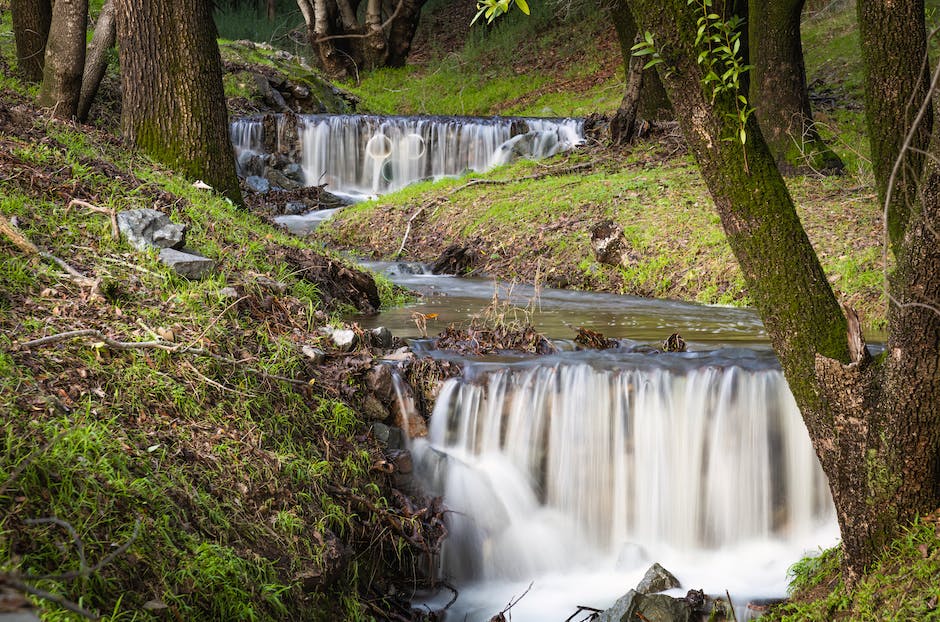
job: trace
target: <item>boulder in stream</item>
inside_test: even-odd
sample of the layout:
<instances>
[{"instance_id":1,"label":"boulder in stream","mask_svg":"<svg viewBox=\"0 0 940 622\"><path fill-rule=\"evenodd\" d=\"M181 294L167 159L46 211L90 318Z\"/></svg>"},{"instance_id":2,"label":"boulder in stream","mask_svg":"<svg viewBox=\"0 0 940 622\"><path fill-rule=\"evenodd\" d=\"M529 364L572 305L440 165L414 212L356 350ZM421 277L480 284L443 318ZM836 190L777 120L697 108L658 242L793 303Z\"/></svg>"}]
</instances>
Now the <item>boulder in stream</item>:
<instances>
[{"instance_id":1,"label":"boulder in stream","mask_svg":"<svg viewBox=\"0 0 940 622\"><path fill-rule=\"evenodd\" d=\"M662 594L641 594L635 590L631 590L615 602L613 606L601 613L596 622L691 622L694 608L684 599L678 599Z\"/></svg>"},{"instance_id":2,"label":"boulder in stream","mask_svg":"<svg viewBox=\"0 0 940 622\"><path fill-rule=\"evenodd\" d=\"M643 578L637 586L636 591L642 594L649 594L661 592L671 589L682 587L679 581L674 575L664 568L658 563L654 563L647 571Z\"/></svg>"}]
</instances>

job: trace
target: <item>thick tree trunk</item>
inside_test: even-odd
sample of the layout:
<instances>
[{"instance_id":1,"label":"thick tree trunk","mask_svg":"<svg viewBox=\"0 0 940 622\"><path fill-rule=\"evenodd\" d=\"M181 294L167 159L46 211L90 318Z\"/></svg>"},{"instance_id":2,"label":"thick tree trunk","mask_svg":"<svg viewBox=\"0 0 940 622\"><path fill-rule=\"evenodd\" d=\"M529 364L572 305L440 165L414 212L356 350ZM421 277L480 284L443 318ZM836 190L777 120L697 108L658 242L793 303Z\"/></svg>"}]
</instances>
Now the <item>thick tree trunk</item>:
<instances>
[{"instance_id":1,"label":"thick tree trunk","mask_svg":"<svg viewBox=\"0 0 940 622\"><path fill-rule=\"evenodd\" d=\"M210 0L117 0L115 5L122 77L122 126L125 136L143 151L194 179L200 179L239 204L241 199L229 135L228 119L222 84L222 70Z\"/></svg>"},{"instance_id":2,"label":"thick tree trunk","mask_svg":"<svg viewBox=\"0 0 940 622\"><path fill-rule=\"evenodd\" d=\"M388 36L388 52L387 65L394 67L400 67L405 65L420 19L420 14L423 6L427 0L392 0L391 13L393 17Z\"/></svg>"},{"instance_id":3,"label":"thick tree trunk","mask_svg":"<svg viewBox=\"0 0 940 622\"><path fill-rule=\"evenodd\" d=\"M81 91L82 73L84 68L86 35L88 12L88 0L56 0L53 7L52 19L46 49L42 82L37 100L40 105L52 109L52 114L58 118L71 119L76 115Z\"/></svg>"},{"instance_id":4,"label":"thick tree trunk","mask_svg":"<svg viewBox=\"0 0 940 622\"><path fill-rule=\"evenodd\" d=\"M905 151L895 174L895 165L921 103L928 97L928 67L926 63L926 33L924 27L924 0L899 0L895 2L859 0L857 6L862 55L867 73L865 85L866 113L873 165L879 196L883 204L887 200L889 179L895 178L894 191L888 202L888 232L895 251L899 249L909 217L910 206L916 202L915 188L923 167L924 151L929 143L932 129L932 109L928 107L924 119L910 136L911 148ZM911 28L911 24L920 24L920 28Z\"/></svg>"},{"instance_id":5,"label":"thick tree trunk","mask_svg":"<svg viewBox=\"0 0 940 622\"><path fill-rule=\"evenodd\" d=\"M800 34L800 17L805 0L749 0L749 33L751 73L749 98L755 109L764 136L783 174L795 174L812 171L829 174L841 172L845 167L838 157L821 139L814 125L806 81Z\"/></svg>"},{"instance_id":6,"label":"thick tree trunk","mask_svg":"<svg viewBox=\"0 0 940 622\"><path fill-rule=\"evenodd\" d=\"M615 0L610 9L612 20L616 30L626 75L625 95L615 119L618 125L623 126L623 120L629 118L630 107L636 107L634 115L648 121L662 121L674 118L672 108L656 69L642 70L640 84L631 84L631 64L639 62L641 69L648 57L633 57L631 49L636 42L638 30L632 14L626 0ZM621 127L618 136L626 136ZM632 90L637 90L637 94L633 95ZM630 101L636 98L636 102Z\"/></svg>"},{"instance_id":7,"label":"thick tree trunk","mask_svg":"<svg viewBox=\"0 0 940 622\"><path fill-rule=\"evenodd\" d=\"M24 78L31 82L40 82L43 77L45 50L52 18L52 5L51 0L11 0L12 17L17 56L17 65Z\"/></svg>"},{"instance_id":8,"label":"thick tree trunk","mask_svg":"<svg viewBox=\"0 0 940 622\"><path fill-rule=\"evenodd\" d=\"M940 505L940 260L940 250L935 237L940 225L938 214L940 175L927 178L922 186L924 201L907 206L908 227L904 230L891 293L905 305L892 305L890 335L885 360L872 363L859 348L849 349L851 334L801 225L783 181L753 116L747 125L747 145L734 140L738 126L727 114L735 110L733 95L719 96L713 104L702 83L703 73L696 60L694 9L683 0L662 3L651 0L630 0L641 27L652 32L658 43L670 52L661 74L686 138L715 201L724 228L800 408L831 488L843 537L844 577L850 585L860 577L903 523ZM915 19L891 33L875 34L869 44L893 54L883 68L902 73L891 37L908 35ZM903 85L875 75L875 83ZM872 0L861 0L860 12L865 11ZM871 122L880 132L884 129L876 119Z\"/></svg>"},{"instance_id":9,"label":"thick tree trunk","mask_svg":"<svg viewBox=\"0 0 940 622\"><path fill-rule=\"evenodd\" d=\"M108 55L116 40L116 26L114 12L114 0L107 0L102 8L95 26L93 37L86 53L86 58L82 81L80 98L77 113L78 121L86 122L93 102L108 65Z\"/></svg>"}]
</instances>

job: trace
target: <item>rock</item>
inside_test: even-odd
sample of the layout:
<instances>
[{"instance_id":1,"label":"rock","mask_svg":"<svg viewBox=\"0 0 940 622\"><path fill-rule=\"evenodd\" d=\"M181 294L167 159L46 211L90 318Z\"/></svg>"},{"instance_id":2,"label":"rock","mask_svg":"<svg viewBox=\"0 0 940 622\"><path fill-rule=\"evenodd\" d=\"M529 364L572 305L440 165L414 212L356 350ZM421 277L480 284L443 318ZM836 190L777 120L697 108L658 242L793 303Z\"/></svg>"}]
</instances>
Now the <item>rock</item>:
<instances>
[{"instance_id":1,"label":"rock","mask_svg":"<svg viewBox=\"0 0 940 622\"><path fill-rule=\"evenodd\" d=\"M200 279L212 272L215 268L216 264L213 260L197 255L180 251L170 248L165 248L160 251L159 259L166 265L171 268L180 275L190 279Z\"/></svg>"},{"instance_id":2,"label":"rock","mask_svg":"<svg viewBox=\"0 0 940 622\"><path fill-rule=\"evenodd\" d=\"M382 357L382 360L396 362L407 362L415 359L415 354L406 345Z\"/></svg>"},{"instance_id":3,"label":"rock","mask_svg":"<svg viewBox=\"0 0 940 622\"><path fill-rule=\"evenodd\" d=\"M384 403L389 404L395 399L395 394L393 374L391 366L386 364L377 364L369 370L366 376L366 388L369 393L375 396Z\"/></svg>"},{"instance_id":4,"label":"rock","mask_svg":"<svg viewBox=\"0 0 940 622\"><path fill-rule=\"evenodd\" d=\"M416 262L396 262L394 269L400 274L420 275L425 274L426 270L425 266L423 264Z\"/></svg>"},{"instance_id":5,"label":"rock","mask_svg":"<svg viewBox=\"0 0 940 622\"><path fill-rule=\"evenodd\" d=\"M634 590L630 590L627 594L617 600L613 606L599 615L596 622L636 622L642 620L648 622L691 622L693 611L691 605L683 599L678 599L662 594L643 595Z\"/></svg>"},{"instance_id":6,"label":"rock","mask_svg":"<svg viewBox=\"0 0 940 622\"><path fill-rule=\"evenodd\" d=\"M267 77L255 72L253 76L255 83L265 102L272 108L280 112L286 112L290 111L283 96L276 90L272 86Z\"/></svg>"},{"instance_id":7,"label":"rock","mask_svg":"<svg viewBox=\"0 0 940 622\"><path fill-rule=\"evenodd\" d=\"M335 347L341 351L346 352L351 351L357 344L358 339L354 331L347 329L338 329L333 331L330 337Z\"/></svg>"},{"instance_id":8,"label":"rock","mask_svg":"<svg viewBox=\"0 0 940 622\"><path fill-rule=\"evenodd\" d=\"M620 266L625 264L629 255L630 247L625 237L622 227L611 220L607 219L594 225L591 230L591 244L596 260L600 263L615 266Z\"/></svg>"},{"instance_id":9,"label":"rock","mask_svg":"<svg viewBox=\"0 0 940 622\"><path fill-rule=\"evenodd\" d=\"M288 178L302 185L305 183L305 174L301 165L297 163L290 163L283 168L282 173Z\"/></svg>"},{"instance_id":10,"label":"rock","mask_svg":"<svg viewBox=\"0 0 940 622\"><path fill-rule=\"evenodd\" d=\"M322 364L325 359L325 352L322 350L308 345L304 345L301 350L304 356L316 365Z\"/></svg>"},{"instance_id":11,"label":"rock","mask_svg":"<svg viewBox=\"0 0 940 622\"><path fill-rule=\"evenodd\" d=\"M255 274L254 283L256 285L261 289L271 292L278 295L284 295L289 289L289 285L283 282L272 279L262 274Z\"/></svg>"},{"instance_id":12,"label":"rock","mask_svg":"<svg viewBox=\"0 0 940 622\"><path fill-rule=\"evenodd\" d=\"M267 193L271 187L270 183L266 178L255 175L251 175L245 179L245 184L250 191L261 194Z\"/></svg>"},{"instance_id":13,"label":"rock","mask_svg":"<svg viewBox=\"0 0 940 622\"><path fill-rule=\"evenodd\" d=\"M393 346L394 338L391 332L387 327L382 326L371 330L370 333L371 344L375 347L382 349L389 349Z\"/></svg>"},{"instance_id":14,"label":"rock","mask_svg":"<svg viewBox=\"0 0 940 622\"><path fill-rule=\"evenodd\" d=\"M390 414L381 401L375 395L369 394L364 399L361 406L362 413L367 420L372 420L383 421L389 418Z\"/></svg>"},{"instance_id":15,"label":"rock","mask_svg":"<svg viewBox=\"0 0 940 622\"><path fill-rule=\"evenodd\" d=\"M376 422L372 424L372 431L374 438L390 450L399 450L405 447L403 431L401 429L387 425L383 423Z\"/></svg>"},{"instance_id":16,"label":"rock","mask_svg":"<svg viewBox=\"0 0 940 622\"><path fill-rule=\"evenodd\" d=\"M231 299L235 299L239 298L238 290L234 287L229 287L220 288L218 293L220 297L225 298Z\"/></svg>"},{"instance_id":17,"label":"rock","mask_svg":"<svg viewBox=\"0 0 940 622\"><path fill-rule=\"evenodd\" d=\"M308 99L311 94L309 89L301 85L294 85L292 88L292 92L293 96L297 99Z\"/></svg>"},{"instance_id":18,"label":"rock","mask_svg":"<svg viewBox=\"0 0 940 622\"><path fill-rule=\"evenodd\" d=\"M290 201L284 204L283 210L283 214L288 215L300 215L308 211L308 208L306 204L300 201Z\"/></svg>"},{"instance_id":19,"label":"rock","mask_svg":"<svg viewBox=\"0 0 940 622\"><path fill-rule=\"evenodd\" d=\"M119 230L135 248L142 251L151 248L178 248L183 246L185 242L185 226L172 223L166 215L156 210L145 208L118 212L117 217Z\"/></svg>"},{"instance_id":20,"label":"rock","mask_svg":"<svg viewBox=\"0 0 940 622\"><path fill-rule=\"evenodd\" d=\"M264 178L270 182L272 186L281 188L287 190L295 190L301 188L302 184L290 178L277 169L269 168L264 172Z\"/></svg>"},{"instance_id":21,"label":"rock","mask_svg":"<svg viewBox=\"0 0 940 622\"><path fill-rule=\"evenodd\" d=\"M469 273L479 258L477 253L470 247L453 244L445 249L437 260L431 267L432 274L447 274L460 275Z\"/></svg>"},{"instance_id":22,"label":"rock","mask_svg":"<svg viewBox=\"0 0 940 622\"><path fill-rule=\"evenodd\" d=\"M670 589L682 587L677 578L664 568L658 563L654 563L647 571L643 578L637 586L635 590L641 594L649 594L661 592Z\"/></svg>"}]
</instances>

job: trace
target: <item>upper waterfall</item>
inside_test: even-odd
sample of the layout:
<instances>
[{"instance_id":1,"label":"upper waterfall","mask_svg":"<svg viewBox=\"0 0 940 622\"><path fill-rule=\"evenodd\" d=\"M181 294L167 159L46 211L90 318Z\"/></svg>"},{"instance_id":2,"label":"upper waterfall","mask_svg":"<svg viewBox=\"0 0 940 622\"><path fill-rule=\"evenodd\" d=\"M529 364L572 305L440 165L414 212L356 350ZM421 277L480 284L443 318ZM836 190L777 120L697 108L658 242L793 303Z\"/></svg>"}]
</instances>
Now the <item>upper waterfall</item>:
<instances>
[{"instance_id":1,"label":"upper waterfall","mask_svg":"<svg viewBox=\"0 0 940 622\"><path fill-rule=\"evenodd\" d=\"M231 138L241 163L247 155L272 153L299 158L307 185L325 185L334 194L359 199L387 193L421 180L460 175L468 171L483 171L518 157L537 159L550 156L579 144L583 139L583 121L576 119L375 116L371 115L277 115L274 127L268 128L261 118L238 119L231 124Z\"/></svg>"}]
</instances>

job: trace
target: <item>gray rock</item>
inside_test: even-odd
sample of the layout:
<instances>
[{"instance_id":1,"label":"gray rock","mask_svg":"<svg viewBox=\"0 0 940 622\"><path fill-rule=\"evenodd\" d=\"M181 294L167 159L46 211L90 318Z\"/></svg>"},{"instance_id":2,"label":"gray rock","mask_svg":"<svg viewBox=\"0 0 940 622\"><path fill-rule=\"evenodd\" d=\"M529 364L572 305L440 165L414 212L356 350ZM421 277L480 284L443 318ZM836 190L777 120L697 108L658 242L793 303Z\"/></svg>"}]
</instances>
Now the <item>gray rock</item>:
<instances>
[{"instance_id":1,"label":"gray rock","mask_svg":"<svg viewBox=\"0 0 940 622\"><path fill-rule=\"evenodd\" d=\"M264 177L272 186L281 188L287 190L294 190L302 187L302 184L288 177L280 171L270 168L265 171Z\"/></svg>"},{"instance_id":2,"label":"gray rock","mask_svg":"<svg viewBox=\"0 0 940 622\"><path fill-rule=\"evenodd\" d=\"M642 594L649 594L661 592L671 589L682 587L677 578L664 568L658 563L654 563L647 571L640 583L636 586L636 591Z\"/></svg>"},{"instance_id":3,"label":"gray rock","mask_svg":"<svg viewBox=\"0 0 940 622\"><path fill-rule=\"evenodd\" d=\"M391 413L388 410L376 396L370 394L365 397L362 403L361 408L362 413L367 420L375 420L382 421L388 419Z\"/></svg>"},{"instance_id":4,"label":"gray rock","mask_svg":"<svg viewBox=\"0 0 940 622\"><path fill-rule=\"evenodd\" d=\"M381 326L370 331L371 335L371 342L373 346L383 349L390 349L393 345L393 336L390 330L387 327Z\"/></svg>"},{"instance_id":5,"label":"gray rock","mask_svg":"<svg viewBox=\"0 0 940 622\"><path fill-rule=\"evenodd\" d=\"M291 201L284 204L283 213L286 215L300 215L308 211L307 205L300 201Z\"/></svg>"},{"instance_id":6,"label":"gray rock","mask_svg":"<svg viewBox=\"0 0 940 622\"><path fill-rule=\"evenodd\" d=\"M238 290L234 287L225 287L219 290L219 296L224 298L235 299L239 298Z\"/></svg>"},{"instance_id":7,"label":"gray rock","mask_svg":"<svg viewBox=\"0 0 940 622\"><path fill-rule=\"evenodd\" d=\"M297 163L291 163L284 167L282 173L288 178L301 184L303 184L305 180L305 175L302 166Z\"/></svg>"},{"instance_id":8,"label":"gray rock","mask_svg":"<svg viewBox=\"0 0 940 622\"><path fill-rule=\"evenodd\" d=\"M165 248L160 251L159 259L166 265L171 268L180 275L190 279L200 279L212 272L215 268L215 261L198 255L180 251L170 248Z\"/></svg>"},{"instance_id":9,"label":"gray rock","mask_svg":"<svg viewBox=\"0 0 940 622\"><path fill-rule=\"evenodd\" d=\"M357 345L357 337L354 331L346 329L338 329L333 331L330 336L335 347L340 350L346 352L350 351Z\"/></svg>"},{"instance_id":10,"label":"gray rock","mask_svg":"<svg viewBox=\"0 0 940 622\"><path fill-rule=\"evenodd\" d=\"M389 449L399 450L404 448L404 436L402 430L379 422L372 423L372 431L375 438Z\"/></svg>"},{"instance_id":11,"label":"gray rock","mask_svg":"<svg viewBox=\"0 0 940 622\"><path fill-rule=\"evenodd\" d=\"M270 189L270 182L266 178L255 175L251 175L245 179L245 183L250 191L261 194L268 192Z\"/></svg>"},{"instance_id":12,"label":"gray rock","mask_svg":"<svg viewBox=\"0 0 940 622\"><path fill-rule=\"evenodd\" d=\"M134 247L141 251L150 248L178 248L183 246L185 242L185 226L172 223L166 215L156 210L144 208L140 209L120 211L117 215L118 226L120 231Z\"/></svg>"},{"instance_id":13,"label":"gray rock","mask_svg":"<svg viewBox=\"0 0 940 622\"><path fill-rule=\"evenodd\" d=\"M383 360L397 362L404 362L412 360L415 358L415 354L406 345L382 357Z\"/></svg>"},{"instance_id":14,"label":"gray rock","mask_svg":"<svg viewBox=\"0 0 940 622\"><path fill-rule=\"evenodd\" d=\"M316 365L321 364L325 359L325 352L322 350L305 344L302 348L302 353Z\"/></svg>"},{"instance_id":15,"label":"gray rock","mask_svg":"<svg viewBox=\"0 0 940 622\"><path fill-rule=\"evenodd\" d=\"M639 620L644 620L648 622L690 622L692 618L692 607L684 599L678 599L662 594L645 595L631 589L627 594L618 599L612 607L606 610L599 615L596 622L635 622Z\"/></svg>"},{"instance_id":16,"label":"gray rock","mask_svg":"<svg viewBox=\"0 0 940 622\"><path fill-rule=\"evenodd\" d=\"M260 155L247 150L241 152L238 156L236 164L239 175L244 177L260 175L263 171L264 167L264 158Z\"/></svg>"},{"instance_id":17,"label":"gray rock","mask_svg":"<svg viewBox=\"0 0 940 622\"><path fill-rule=\"evenodd\" d=\"M386 364L378 364L371 368L367 374L366 379L366 389L384 403L391 403L395 396L394 381L391 366Z\"/></svg>"}]
</instances>

